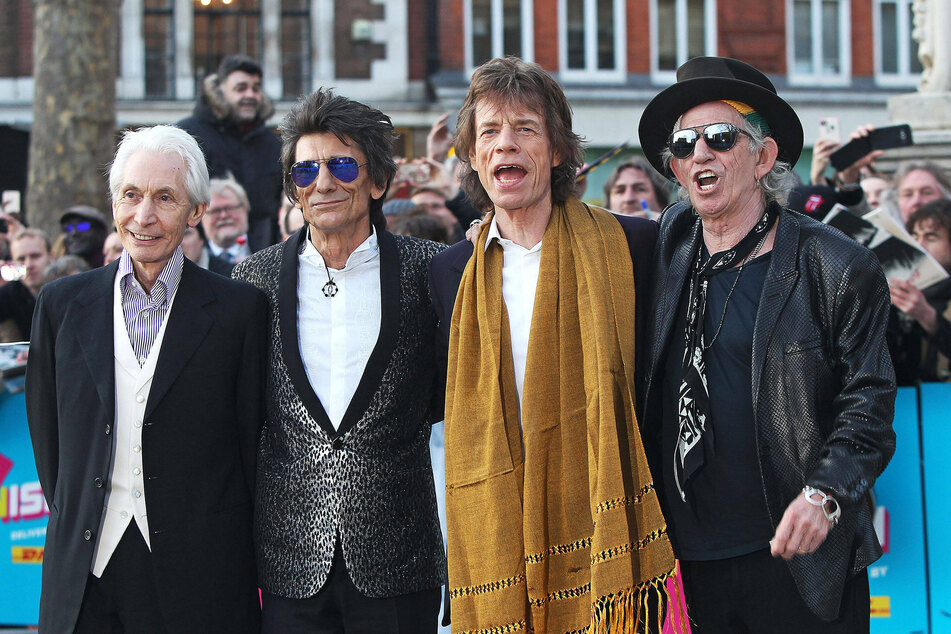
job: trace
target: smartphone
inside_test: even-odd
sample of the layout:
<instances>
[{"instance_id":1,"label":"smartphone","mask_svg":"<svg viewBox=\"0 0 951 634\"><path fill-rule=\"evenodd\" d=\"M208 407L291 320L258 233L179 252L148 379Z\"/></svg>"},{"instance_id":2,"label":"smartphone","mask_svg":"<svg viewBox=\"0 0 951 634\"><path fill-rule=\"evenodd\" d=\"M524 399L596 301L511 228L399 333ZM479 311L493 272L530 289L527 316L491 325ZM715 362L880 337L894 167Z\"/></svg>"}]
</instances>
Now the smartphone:
<instances>
[{"instance_id":1,"label":"smartphone","mask_svg":"<svg viewBox=\"0 0 951 634\"><path fill-rule=\"evenodd\" d=\"M2 199L0 199L2 206L2 212L16 214L21 211L21 192L17 190L4 190L2 193Z\"/></svg>"},{"instance_id":2,"label":"smartphone","mask_svg":"<svg viewBox=\"0 0 951 634\"><path fill-rule=\"evenodd\" d=\"M827 117L819 119L819 130L818 139L828 139L841 144L841 138L839 125L839 121L837 117Z\"/></svg>"},{"instance_id":3,"label":"smartphone","mask_svg":"<svg viewBox=\"0 0 951 634\"><path fill-rule=\"evenodd\" d=\"M830 155L830 162L836 170L841 171L847 168L874 150L881 150L912 145L913 141L911 129L907 123L899 125L874 129L868 136L851 140L839 149Z\"/></svg>"}]
</instances>

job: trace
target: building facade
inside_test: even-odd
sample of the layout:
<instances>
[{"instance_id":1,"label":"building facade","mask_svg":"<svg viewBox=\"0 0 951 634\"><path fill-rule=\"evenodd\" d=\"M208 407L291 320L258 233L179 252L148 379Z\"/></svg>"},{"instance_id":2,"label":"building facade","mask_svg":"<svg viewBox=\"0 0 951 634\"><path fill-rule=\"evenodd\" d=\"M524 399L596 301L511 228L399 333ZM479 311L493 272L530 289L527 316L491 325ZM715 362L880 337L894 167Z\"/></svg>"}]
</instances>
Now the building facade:
<instances>
[{"instance_id":1,"label":"building facade","mask_svg":"<svg viewBox=\"0 0 951 634\"><path fill-rule=\"evenodd\" d=\"M636 125L644 106L656 92L673 82L677 66L696 55L723 55L743 59L765 71L803 119L808 149L816 139L819 118L837 115L844 135L860 124L888 124L886 101L892 95L914 91L921 70L913 38L913 0L229 0L123 0L121 7L117 120L120 126L175 122L190 112L203 77L227 54L245 53L262 61L266 91L279 105L275 123L299 95L325 85L387 111L402 134L401 153L413 156L424 152L426 131L435 118L460 106L473 68L493 57L511 53L541 64L562 82L575 110L576 130L586 138L592 156L627 139L636 147ZM29 126L32 116L32 3L28 0L0 0L0 14L13 17L0 26L0 125Z\"/></svg>"}]
</instances>

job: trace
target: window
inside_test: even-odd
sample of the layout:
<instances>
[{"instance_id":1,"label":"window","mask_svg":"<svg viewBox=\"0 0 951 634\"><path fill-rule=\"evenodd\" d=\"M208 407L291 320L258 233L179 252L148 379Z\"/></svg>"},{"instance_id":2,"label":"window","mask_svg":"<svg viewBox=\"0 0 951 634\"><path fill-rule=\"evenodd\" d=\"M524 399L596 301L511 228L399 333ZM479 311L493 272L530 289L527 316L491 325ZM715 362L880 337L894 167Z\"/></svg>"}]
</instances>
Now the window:
<instances>
[{"instance_id":1,"label":"window","mask_svg":"<svg viewBox=\"0 0 951 634\"><path fill-rule=\"evenodd\" d=\"M594 82L603 81L623 81L625 73L625 16L623 0L559 0L559 63L561 77L568 81Z\"/></svg>"},{"instance_id":2,"label":"window","mask_svg":"<svg viewBox=\"0 0 951 634\"><path fill-rule=\"evenodd\" d=\"M149 98L163 98L170 99L175 97L175 48L174 29L173 0L144 0L144 26L143 30L145 42L145 95Z\"/></svg>"},{"instance_id":3,"label":"window","mask_svg":"<svg viewBox=\"0 0 951 634\"><path fill-rule=\"evenodd\" d=\"M285 99L295 100L300 96L311 92L311 41L309 0L282 0L281 31L281 66L283 93Z\"/></svg>"},{"instance_id":4,"label":"window","mask_svg":"<svg viewBox=\"0 0 951 634\"><path fill-rule=\"evenodd\" d=\"M874 24L875 38L875 64L876 82L885 85L913 85L919 80L922 66L918 56L918 42L912 38L913 24L913 0L875 0Z\"/></svg>"},{"instance_id":5,"label":"window","mask_svg":"<svg viewBox=\"0 0 951 634\"><path fill-rule=\"evenodd\" d=\"M652 57L652 75L655 82L668 83L674 81L676 69L691 58L707 55L716 55L716 9L715 0L652 0L651 5Z\"/></svg>"},{"instance_id":6,"label":"window","mask_svg":"<svg viewBox=\"0 0 951 634\"><path fill-rule=\"evenodd\" d=\"M467 68L471 70L494 58L509 55L516 55L527 61L534 61L533 22L532 14L533 4L532 0L465 0L464 5L465 14L464 25L467 46L465 51Z\"/></svg>"},{"instance_id":7,"label":"window","mask_svg":"<svg viewBox=\"0 0 951 634\"><path fill-rule=\"evenodd\" d=\"M258 0L233 0L230 4L213 3L208 6L196 2L194 10L194 71L200 95L204 77L216 71L221 60L229 55L242 54L260 61L262 57L261 32L261 12Z\"/></svg>"},{"instance_id":8,"label":"window","mask_svg":"<svg viewBox=\"0 0 951 634\"><path fill-rule=\"evenodd\" d=\"M850 28L849 5L848 0L787 0L787 33L791 34L787 39L790 82L796 84L820 84L841 85L848 81L851 71L849 26Z\"/></svg>"}]
</instances>

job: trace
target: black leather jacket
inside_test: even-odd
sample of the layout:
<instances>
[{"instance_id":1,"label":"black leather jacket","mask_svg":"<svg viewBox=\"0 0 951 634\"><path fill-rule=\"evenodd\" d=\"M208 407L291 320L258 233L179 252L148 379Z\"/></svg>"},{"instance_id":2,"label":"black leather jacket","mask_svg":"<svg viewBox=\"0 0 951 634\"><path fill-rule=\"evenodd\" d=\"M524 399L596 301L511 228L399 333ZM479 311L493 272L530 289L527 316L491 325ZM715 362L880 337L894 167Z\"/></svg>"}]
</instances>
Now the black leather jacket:
<instances>
[{"instance_id":1,"label":"black leather jacket","mask_svg":"<svg viewBox=\"0 0 951 634\"><path fill-rule=\"evenodd\" d=\"M783 210L779 216L777 233L752 335L752 393L762 486L774 529L788 506L807 484L833 495L843 509L840 521L814 555L797 556L788 563L802 598L817 616L830 621L838 616L844 582L877 559L882 552L872 526L867 493L894 453L895 437L892 426L896 385L885 341L889 297L886 280L874 255L836 230L794 212ZM661 403L664 359L672 333L671 327L700 233L700 219L686 203L673 205L663 216L655 262L654 314L648 327L649 355L643 425L648 454L658 447L661 407L676 407L675 403ZM654 468L655 481L665 475ZM659 464L659 457L651 455L652 464Z\"/></svg>"}]
</instances>

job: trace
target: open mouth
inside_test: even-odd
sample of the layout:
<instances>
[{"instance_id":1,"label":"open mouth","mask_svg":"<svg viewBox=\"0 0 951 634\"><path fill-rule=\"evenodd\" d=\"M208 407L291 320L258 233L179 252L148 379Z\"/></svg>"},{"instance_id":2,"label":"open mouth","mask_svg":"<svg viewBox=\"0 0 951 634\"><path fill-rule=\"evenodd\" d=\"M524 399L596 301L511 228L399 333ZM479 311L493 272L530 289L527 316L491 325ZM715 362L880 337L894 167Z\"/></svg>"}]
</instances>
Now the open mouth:
<instances>
[{"instance_id":1,"label":"open mouth","mask_svg":"<svg viewBox=\"0 0 951 634\"><path fill-rule=\"evenodd\" d=\"M712 170L706 170L696 175L696 180L700 190L703 191L708 191L714 187L719 178Z\"/></svg>"},{"instance_id":2,"label":"open mouth","mask_svg":"<svg viewBox=\"0 0 951 634\"><path fill-rule=\"evenodd\" d=\"M141 241L153 241L158 239L158 236L150 236L139 234L132 232L130 232L135 239Z\"/></svg>"},{"instance_id":3,"label":"open mouth","mask_svg":"<svg viewBox=\"0 0 951 634\"><path fill-rule=\"evenodd\" d=\"M525 169L517 165L500 165L495 170L494 174L496 180L503 184L516 183L525 177L527 173Z\"/></svg>"}]
</instances>

